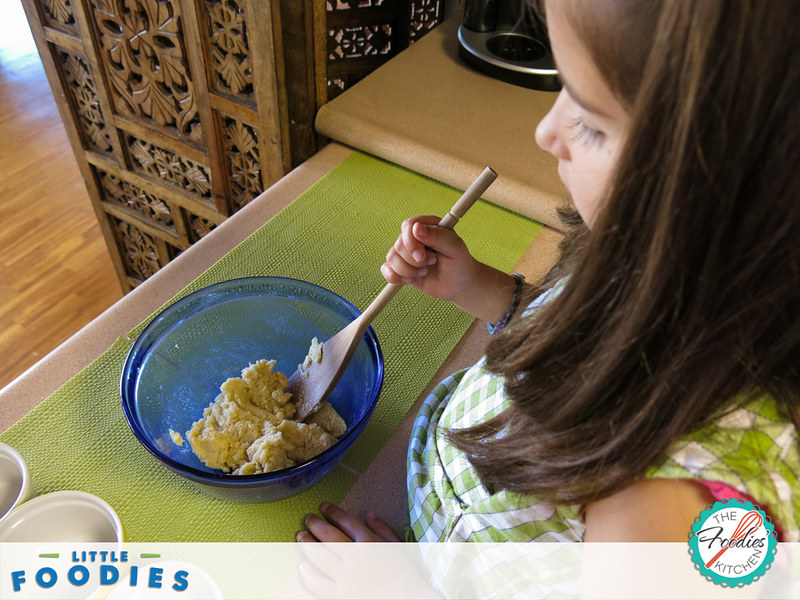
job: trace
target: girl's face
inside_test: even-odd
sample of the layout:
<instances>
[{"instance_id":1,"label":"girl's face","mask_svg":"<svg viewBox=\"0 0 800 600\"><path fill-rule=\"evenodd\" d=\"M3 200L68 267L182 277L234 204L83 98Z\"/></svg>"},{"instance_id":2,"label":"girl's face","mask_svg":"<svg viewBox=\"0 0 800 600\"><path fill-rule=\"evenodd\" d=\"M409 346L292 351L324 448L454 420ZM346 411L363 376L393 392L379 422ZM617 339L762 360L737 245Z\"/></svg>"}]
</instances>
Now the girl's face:
<instances>
[{"instance_id":1,"label":"girl's face","mask_svg":"<svg viewBox=\"0 0 800 600\"><path fill-rule=\"evenodd\" d=\"M592 227L627 133L629 117L625 109L608 87L592 61L587 51L568 23L563 0L546 2L549 37L562 84L562 89L550 111L536 127L536 143L558 159L558 173L569 193L572 202L588 227Z\"/></svg>"}]
</instances>

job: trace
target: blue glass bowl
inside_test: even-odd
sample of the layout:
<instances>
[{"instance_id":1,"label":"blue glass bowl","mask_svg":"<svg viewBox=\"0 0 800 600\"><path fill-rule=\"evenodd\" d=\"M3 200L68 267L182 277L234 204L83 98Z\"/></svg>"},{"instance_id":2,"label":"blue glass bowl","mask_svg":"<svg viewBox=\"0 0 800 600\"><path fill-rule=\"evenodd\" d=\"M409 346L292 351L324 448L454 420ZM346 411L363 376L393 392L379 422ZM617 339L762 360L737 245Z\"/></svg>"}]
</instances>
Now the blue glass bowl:
<instances>
[{"instance_id":1,"label":"blue glass bowl","mask_svg":"<svg viewBox=\"0 0 800 600\"><path fill-rule=\"evenodd\" d=\"M319 481L339 464L347 450L362 431L373 413L383 382L383 356L374 330L370 327L329 400L347 423L347 431L334 445L311 460L293 467L264 474L234 475L206 467L193 453L187 440L181 447L171 441L170 430L184 434L218 395L220 386L227 378L240 376L242 369L260 359L277 360L275 368L289 376L305 358L312 338L316 336L324 342L359 315L358 309L338 295L322 287L299 280L276 277L251 277L222 282L203 288L174 302L148 324L129 351L121 374L121 396L123 412L134 434L149 452L170 469L214 497L235 502L269 502L295 495Z\"/></svg>"}]
</instances>

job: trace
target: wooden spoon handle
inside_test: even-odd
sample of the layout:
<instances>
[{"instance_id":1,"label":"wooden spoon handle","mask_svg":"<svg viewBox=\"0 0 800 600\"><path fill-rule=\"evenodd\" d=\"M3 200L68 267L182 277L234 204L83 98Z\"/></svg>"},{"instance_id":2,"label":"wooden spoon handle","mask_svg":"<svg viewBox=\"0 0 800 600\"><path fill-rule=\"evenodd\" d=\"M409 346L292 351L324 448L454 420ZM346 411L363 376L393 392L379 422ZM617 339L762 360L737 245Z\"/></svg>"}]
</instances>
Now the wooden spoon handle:
<instances>
[{"instance_id":1,"label":"wooden spoon handle","mask_svg":"<svg viewBox=\"0 0 800 600\"><path fill-rule=\"evenodd\" d=\"M449 211L440 221L438 227L446 229L452 229L457 223L488 188L497 177L497 174L490 167L486 167L479 177L471 184Z\"/></svg>"},{"instance_id":2,"label":"wooden spoon handle","mask_svg":"<svg viewBox=\"0 0 800 600\"><path fill-rule=\"evenodd\" d=\"M451 230L486 190L497 177L496 171L487 166L479 177L473 182L456 202L450 210L440 221L438 227ZM398 284L388 283L358 319L365 332L371 322L396 294L404 284Z\"/></svg>"}]
</instances>

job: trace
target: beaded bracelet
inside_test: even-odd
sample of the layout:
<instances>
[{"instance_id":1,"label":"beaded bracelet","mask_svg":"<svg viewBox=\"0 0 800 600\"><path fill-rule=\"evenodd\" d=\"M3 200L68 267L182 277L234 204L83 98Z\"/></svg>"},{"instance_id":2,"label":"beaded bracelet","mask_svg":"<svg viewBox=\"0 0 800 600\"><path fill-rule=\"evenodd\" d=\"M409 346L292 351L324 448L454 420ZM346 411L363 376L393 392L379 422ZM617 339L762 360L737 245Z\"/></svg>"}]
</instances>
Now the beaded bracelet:
<instances>
[{"instance_id":1,"label":"beaded bracelet","mask_svg":"<svg viewBox=\"0 0 800 600\"><path fill-rule=\"evenodd\" d=\"M497 324L487 323L489 334L493 335L497 333L505 327L511 319L519 305L523 286L525 279L524 275L518 273L514 273L515 287L510 306L505 314Z\"/></svg>"}]
</instances>

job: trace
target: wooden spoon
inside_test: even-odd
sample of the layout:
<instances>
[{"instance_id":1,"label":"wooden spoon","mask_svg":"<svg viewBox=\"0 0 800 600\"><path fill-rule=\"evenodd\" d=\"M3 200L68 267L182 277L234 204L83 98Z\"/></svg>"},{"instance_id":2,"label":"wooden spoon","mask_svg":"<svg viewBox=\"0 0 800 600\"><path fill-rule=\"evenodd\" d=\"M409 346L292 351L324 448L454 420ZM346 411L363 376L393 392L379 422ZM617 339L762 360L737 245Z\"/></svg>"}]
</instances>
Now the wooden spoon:
<instances>
[{"instance_id":1,"label":"wooden spoon","mask_svg":"<svg viewBox=\"0 0 800 600\"><path fill-rule=\"evenodd\" d=\"M295 420L302 421L315 412L319 406L332 392L348 365L372 321L396 294L403 284L386 284L386 286L362 314L343 329L322 344L322 358L320 362L311 361L307 366L301 365L289 379L289 391L293 394L296 404ZM497 177L496 173L487 166L482 174L473 182L438 225L440 228L452 229L459 220Z\"/></svg>"}]
</instances>

